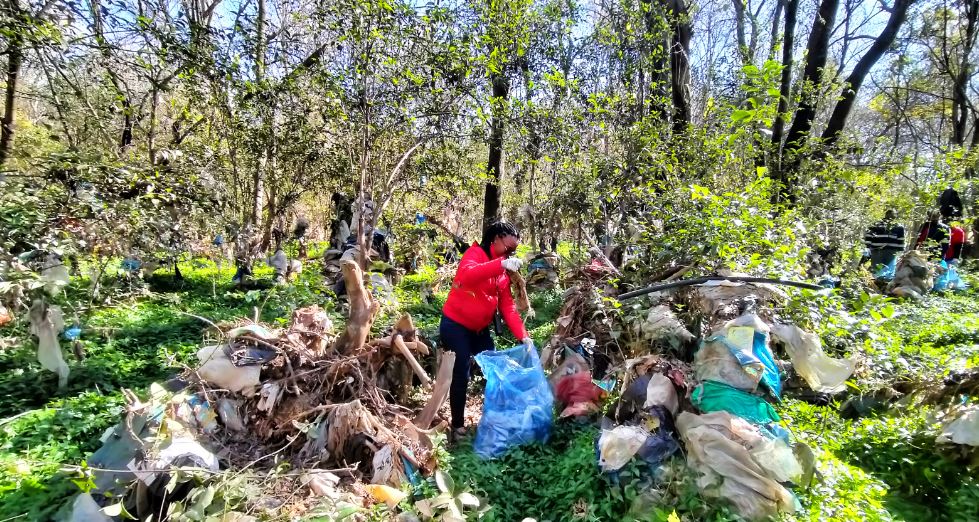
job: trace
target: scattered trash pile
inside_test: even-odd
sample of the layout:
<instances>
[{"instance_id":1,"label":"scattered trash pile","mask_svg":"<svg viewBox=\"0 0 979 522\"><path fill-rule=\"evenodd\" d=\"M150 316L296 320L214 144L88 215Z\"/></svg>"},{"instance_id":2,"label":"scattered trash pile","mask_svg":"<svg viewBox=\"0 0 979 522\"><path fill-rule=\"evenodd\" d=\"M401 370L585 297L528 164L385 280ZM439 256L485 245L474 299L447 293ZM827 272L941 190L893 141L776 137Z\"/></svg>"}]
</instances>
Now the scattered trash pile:
<instances>
[{"instance_id":1,"label":"scattered trash pile","mask_svg":"<svg viewBox=\"0 0 979 522\"><path fill-rule=\"evenodd\" d=\"M539 290L544 289L551 289L557 286L559 279L559 260L556 253L548 252L541 252L530 258L528 262L526 282L529 289Z\"/></svg>"},{"instance_id":2,"label":"scattered trash pile","mask_svg":"<svg viewBox=\"0 0 979 522\"><path fill-rule=\"evenodd\" d=\"M903 254L897 262L893 278L886 288L887 293L896 297L904 297L919 299L930 291L964 290L967 286L964 280L959 276L956 262L950 262L942 261L938 263L929 262L925 254L916 250L912 250Z\"/></svg>"},{"instance_id":3,"label":"scattered trash pile","mask_svg":"<svg viewBox=\"0 0 979 522\"><path fill-rule=\"evenodd\" d=\"M793 325L779 323L773 311L785 294L777 288L766 284L713 281L650 297L650 305L631 323L633 341L628 353L636 354L644 342L646 354L623 360L614 348L606 350L619 381L620 398L599 421L602 430L596 442L597 465L614 479L632 462L644 477L640 487L655 489L660 466L683 448L687 466L694 471L696 483L705 496L726 499L741 516L755 521L800 508L791 488L808 486L814 472L814 456L808 447L794 440L773 406L783 394L782 373L791 366L811 389L820 393L839 393L854 370L854 360L830 358L823 350L819 338ZM570 348L566 338L555 337L554 344L565 343L564 356L550 378L562 417L586 419L598 412L602 391L585 349ZM565 307L568 317L562 326L586 329L579 323L595 313L576 302L587 283L569 292L573 308ZM683 362L670 347L689 346L696 337L700 339L691 363ZM781 345L791 362L777 361L772 348ZM674 302L684 310L681 320Z\"/></svg>"},{"instance_id":4,"label":"scattered trash pile","mask_svg":"<svg viewBox=\"0 0 979 522\"><path fill-rule=\"evenodd\" d=\"M214 325L221 340L198 350L199 366L162 385L154 384L146 403L127 391L128 405L125 419L103 436L104 445L89 461L96 484L90 493L82 493L67 520L107 520L104 515L123 510L141 519L160 513L224 514L246 504L233 505L215 495L215 479L253 473L262 477L282 468L303 471L278 477L283 481L268 485L247 501L249 512L231 520L257 520L251 515L295 517L311 507L333 506L326 518L363 509L365 497L394 506L405 497L399 488L404 482L416 483L435 468L431 427L439 402L415 418L407 394L415 383L429 384L431 380L415 356L429 354L429 347L416 331L409 315L399 319L382 338L365 339L380 304L365 291L361 277L347 279L352 301L348 327L338 336L329 316L316 306L295 310L288 327L276 330L249 320L229 325ZM182 482L199 471L211 481ZM110 505L98 517L89 508ZM203 501L201 489L212 488Z\"/></svg>"}]
</instances>

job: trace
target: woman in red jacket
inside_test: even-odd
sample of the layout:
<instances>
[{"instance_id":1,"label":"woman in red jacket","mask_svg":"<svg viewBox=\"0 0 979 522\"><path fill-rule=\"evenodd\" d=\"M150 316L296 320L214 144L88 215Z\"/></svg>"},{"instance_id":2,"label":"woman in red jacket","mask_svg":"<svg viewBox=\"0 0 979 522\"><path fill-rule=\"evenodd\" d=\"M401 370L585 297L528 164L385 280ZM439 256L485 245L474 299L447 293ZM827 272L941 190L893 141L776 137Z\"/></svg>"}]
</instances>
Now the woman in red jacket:
<instances>
[{"instance_id":1,"label":"woman in red jacket","mask_svg":"<svg viewBox=\"0 0 979 522\"><path fill-rule=\"evenodd\" d=\"M489 328L498 309L513 335L530 348L533 344L516 309L510 286L508 271L518 271L523 262L513 256L519 243L519 232L511 223L495 222L485 229L481 242L468 248L461 260L444 306L440 327L440 340L446 348L456 353L449 399L450 403L452 431L450 436L453 440L465 434L464 423L464 413L470 376L471 358L480 351L495 349Z\"/></svg>"}]
</instances>

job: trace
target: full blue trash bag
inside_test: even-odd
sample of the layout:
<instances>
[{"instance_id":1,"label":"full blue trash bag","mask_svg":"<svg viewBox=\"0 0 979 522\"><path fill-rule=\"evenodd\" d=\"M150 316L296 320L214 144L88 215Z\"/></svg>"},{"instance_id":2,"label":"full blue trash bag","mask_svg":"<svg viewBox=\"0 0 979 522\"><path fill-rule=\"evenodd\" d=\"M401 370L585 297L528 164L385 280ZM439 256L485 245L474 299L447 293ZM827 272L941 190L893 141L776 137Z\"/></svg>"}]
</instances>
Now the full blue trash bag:
<instances>
[{"instance_id":1,"label":"full blue trash bag","mask_svg":"<svg viewBox=\"0 0 979 522\"><path fill-rule=\"evenodd\" d=\"M514 446L534 442L545 442L549 436L553 419L553 395L542 368L536 349L521 345L507 350L482 352L475 357L486 379L483 411L474 442L474 452L482 458L489 459L498 457Z\"/></svg>"},{"instance_id":2,"label":"full blue trash bag","mask_svg":"<svg viewBox=\"0 0 979 522\"><path fill-rule=\"evenodd\" d=\"M879 267L876 271L874 275L875 279L886 281L890 281L893 280L896 271L897 257L894 257L889 264L885 264L879 265Z\"/></svg>"},{"instance_id":3,"label":"full blue trash bag","mask_svg":"<svg viewBox=\"0 0 979 522\"><path fill-rule=\"evenodd\" d=\"M966 288L967 286L964 280L962 280L957 271L957 263L954 261L951 262L941 261L940 265L943 272L936 276L933 291L956 290L961 290Z\"/></svg>"}]
</instances>

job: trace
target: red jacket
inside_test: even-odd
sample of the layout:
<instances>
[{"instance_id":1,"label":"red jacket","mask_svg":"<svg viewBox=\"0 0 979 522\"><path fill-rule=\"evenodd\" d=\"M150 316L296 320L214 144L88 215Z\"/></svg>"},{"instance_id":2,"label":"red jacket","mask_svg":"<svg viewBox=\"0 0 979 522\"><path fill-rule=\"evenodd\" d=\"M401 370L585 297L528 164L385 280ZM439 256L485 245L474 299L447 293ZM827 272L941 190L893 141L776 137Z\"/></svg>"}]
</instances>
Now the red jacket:
<instances>
[{"instance_id":1,"label":"red jacket","mask_svg":"<svg viewBox=\"0 0 979 522\"><path fill-rule=\"evenodd\" d=\"M953 226L951 229L949 246L946 252L945 260L948 261L960 258L965 242L965 231L961 227Z\"/></svg>"},{"instance_id":2,"label":"red jacket","mask_svg":"<svg viewBox=\"0 0 979 522\"><path fill-rule=\"evenodd\" d=\"M510 279L502 265L503 257L496 257L491 260L480 246L475 243L464 253L443 309L443 315L473 331L480 331L489 326L493 320L494 312L499 309L509 329L518 341L529 336L517 311L510 287Z\"/></svg>"}]
</instances>

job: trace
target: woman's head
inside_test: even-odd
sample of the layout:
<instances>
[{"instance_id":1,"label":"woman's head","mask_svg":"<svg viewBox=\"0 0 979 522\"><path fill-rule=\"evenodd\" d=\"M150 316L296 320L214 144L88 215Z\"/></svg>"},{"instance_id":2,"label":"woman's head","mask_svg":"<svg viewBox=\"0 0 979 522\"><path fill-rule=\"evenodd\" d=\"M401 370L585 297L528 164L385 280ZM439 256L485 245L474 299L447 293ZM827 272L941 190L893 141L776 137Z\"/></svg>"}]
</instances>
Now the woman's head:
<instances>
[{"instance_id":1,"label":"woman's head","mask_svg":"<svg viewBox=\"0 0 979 522\"><path fill-rule=\"evenodd\" d=\"M508 257L514 254L519 243L520 235L516 227L510 223L503 221L496 221L488 226L484 231L480 245L489 257L501 256Z\"/></svg>"}]
</instances>

